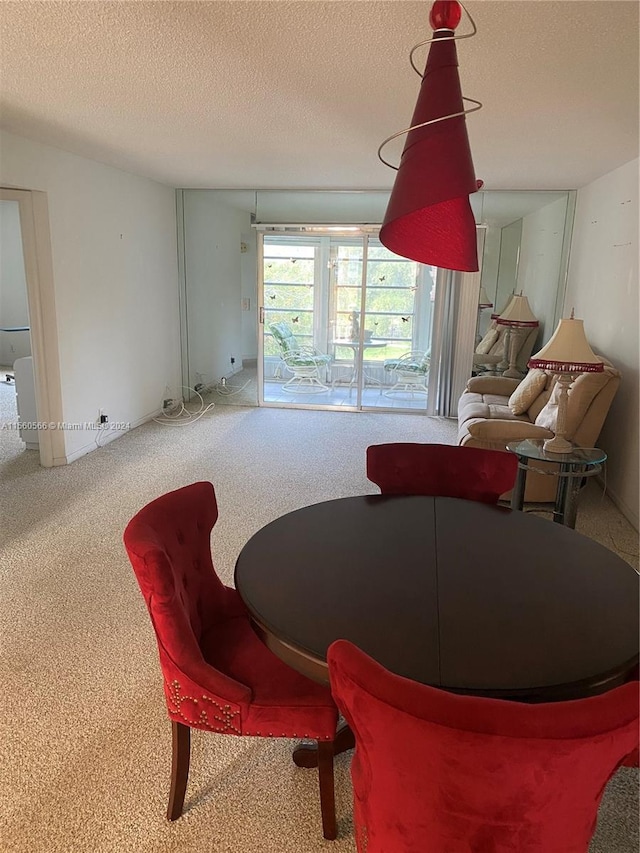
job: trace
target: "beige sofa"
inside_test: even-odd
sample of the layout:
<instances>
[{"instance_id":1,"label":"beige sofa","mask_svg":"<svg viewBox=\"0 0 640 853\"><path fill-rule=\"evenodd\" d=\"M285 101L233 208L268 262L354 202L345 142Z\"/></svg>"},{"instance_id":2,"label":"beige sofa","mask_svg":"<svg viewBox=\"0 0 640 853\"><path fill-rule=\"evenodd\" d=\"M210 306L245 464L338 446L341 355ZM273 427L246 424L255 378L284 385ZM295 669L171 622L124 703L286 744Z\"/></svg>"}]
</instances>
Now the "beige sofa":
<instances>
[{"instance_id":1,"label":"beige sofa","mask_svg":"<svg viewBox=\"0 0 640 853\"><path fill-rule=\"evenodd\" d=\"M471 377L459 401L458 412L458 444L492 449L505 450L507 442L528 439L545 439L553 436L551 417L554 399L547 407L557 380L552 374L539 376L528 375L522 382L520 396L528 406L521 414L515 414L509 404L511 398L513 408L519 411L518 401L511 396L521 384L519 380L490 376ZM581 373L570 386L567 413L567 436L576 446L595 447L610 406L620 382L620 373L606 361L604 373ZM525 502L548 502L555 500L557 477L531 472L527 476ZM539 467L552 473L558 470L558 465L539 463Z\"/></svg>"},{"instance_id":2,"label":"beige sofa","mask_svg":"<svg viewBox=\"0 0 640 853\"><path fill-rule=\"evenodd\" d=\"M489 372L495 374L499 374L498 364L502 362L509 364L509 353L505 354L505 344L511 333L507 326L498 324L494 320L484 336L477 346L473 357L474 373ZM539 332L538 326L515 333L519 335L519 343L515 361L517 370L522 374L527 374L527 363L533 351Z\"/></svg>"}]
</instances>

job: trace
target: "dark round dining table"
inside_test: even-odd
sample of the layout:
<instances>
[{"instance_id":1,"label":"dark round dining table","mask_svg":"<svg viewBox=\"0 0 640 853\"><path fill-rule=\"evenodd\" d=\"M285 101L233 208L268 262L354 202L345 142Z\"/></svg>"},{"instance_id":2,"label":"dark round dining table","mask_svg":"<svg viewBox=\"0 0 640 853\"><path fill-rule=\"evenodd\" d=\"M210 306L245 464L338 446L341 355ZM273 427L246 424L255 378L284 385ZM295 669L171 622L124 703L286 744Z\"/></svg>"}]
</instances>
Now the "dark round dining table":
<instances>
[{"instance_id":1,"label":"dark round dining table","mask_svg":"<svg viewBox=\"0 0 640 853\"><path fill-rule=\"evenodd\" d=\"M364 495L318 503L281 516L257 532L242 549L235 568L235 584L264 642L289 665L318 681L328 683L326 651L336 638L348 639L393 672L417 681L456 692L531 702L567 700L597 694L623 682L638 661L639 629L639 578L636 571L612 551L573 530L537 516L477 502L441 497Z\"/></svg>"}]
</instances>

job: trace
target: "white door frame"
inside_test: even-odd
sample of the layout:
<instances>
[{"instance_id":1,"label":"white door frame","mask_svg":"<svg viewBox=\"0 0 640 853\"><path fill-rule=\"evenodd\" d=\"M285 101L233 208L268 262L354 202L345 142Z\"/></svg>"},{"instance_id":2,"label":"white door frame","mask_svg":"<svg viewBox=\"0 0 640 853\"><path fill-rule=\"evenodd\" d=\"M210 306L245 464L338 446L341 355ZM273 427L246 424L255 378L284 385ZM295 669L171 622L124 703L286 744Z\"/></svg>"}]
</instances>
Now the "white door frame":
<instances>
[{"instance_id":1,"label":"white door frame","mask_svg":"<svg viewBox=\"0 0 640 853\"><path fill-rule=\"evenodd\" d=\"M43 428L38 430L41 465L47 468L66 463L64 435L62 428L63 415L53 272L47 196L45 192L0 187L0 200L18 202L27 290L31 344L34 370L37 420L42 425L56 424L54 429Z\"/></svg>"}]
</instances>

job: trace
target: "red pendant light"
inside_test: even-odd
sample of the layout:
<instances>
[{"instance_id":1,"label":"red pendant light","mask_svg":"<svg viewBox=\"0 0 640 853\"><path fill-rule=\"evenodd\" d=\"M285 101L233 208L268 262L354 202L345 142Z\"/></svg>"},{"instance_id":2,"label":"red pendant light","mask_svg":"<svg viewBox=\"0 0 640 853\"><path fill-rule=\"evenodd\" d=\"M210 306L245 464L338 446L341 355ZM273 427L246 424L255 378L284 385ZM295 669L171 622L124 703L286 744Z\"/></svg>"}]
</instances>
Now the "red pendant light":
<instances>
[{"instance_id":1,"label":"red pendant light","mask_svg":"<svg viewBox=\"0 0 640 853\"><path fill-rule=\"evenodd\" d=\"M435 0L429 16L429 21L433 30L444 29L455 30L461 20L462 10L460 3L455 0Z\"/></svg>"},{"instance_id":2,"label":"red pendant light","mask_svg":"<svg viewBox=\"0 0 640 853\"><path fill-rule=\"evenodd\" d=\"M379 155L387 165L380 152L386 143L404 133L408 134L380 234L380 240L388 249L398 255L441 268L464 271L478 271L478 264L475 220L468 197L483 184L476 180L466 128L465 114L481 107L480 102L472 101L477 106L465 110L460 84L455 40L466 37L453 35L462 15L461 4L453 0L436 0L430 14L430 22L434 31L433 38L414 47L411 53L412 66L414 51L423 44L430 43L428 58L410 128L393 135L380 146Z\"/></svg>"}]
</instances>

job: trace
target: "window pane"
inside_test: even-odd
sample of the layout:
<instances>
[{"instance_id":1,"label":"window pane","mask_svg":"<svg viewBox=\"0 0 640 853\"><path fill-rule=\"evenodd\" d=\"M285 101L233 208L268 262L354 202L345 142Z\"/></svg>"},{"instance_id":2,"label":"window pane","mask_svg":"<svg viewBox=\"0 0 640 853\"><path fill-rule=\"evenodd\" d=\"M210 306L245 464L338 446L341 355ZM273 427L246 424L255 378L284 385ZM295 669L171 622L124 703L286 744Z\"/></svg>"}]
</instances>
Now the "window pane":
<instances>
[{"instance_id":1,"label":"window pane","mask_svg":"<svg viewBox=\"0 0 640 853\"><path fill-rule=\"evenodd\" d=\"M313 287L309 285L296 286L278 285L270 285L265 285L265 310L279 310L288 309L295 311L299 309L313 310Z\"/></svg>"},{"instance_id":2,"label":"window pane","mask_svg":"<svg viewBox=\"0 0 640 853\"><path fill-rule=\"evenodd\" d=\"M360 307L360 288L352 287L339 287L336 292L337 300L337 313L349 313L353 311L359 311Z\"/></svg>"},{"instance_id":3,"label":"window pane","mask_svg":"<svg viewBox=\"0 0 640 853\"><path fill-rule=\"evenodd\" d=\"M417 273L417 266L414 262L374 261L370 261L368 266L367 283L368 287L377 287L381 286L390 287L410 287L415 286Z\"/></svg>"},{"instance_id":4,"label":"window pane","mask_svg":"<svg viewBox=\"0 0 640 853\"><path fill-rule=\"evenodd\" d=\"M388 288L367 289L366 306L367 312L385 312L398 314L412 314L414 309L414 297L415 293L412 289L406 290L395 290Z\"/></svg>"},{"instance_id":5,"label":"window pane","mask_svg":"<svg viewBox=\"0 0 640 853\"><path fill-rule=\"evenodd\" d=\"M264 276L265 286L269 283L293 282L312 285L314 280L314 275L315 263L313 259L291 259L283 260L275 258L265 258L264 263Z\"/></svg>"}]
</instances>

